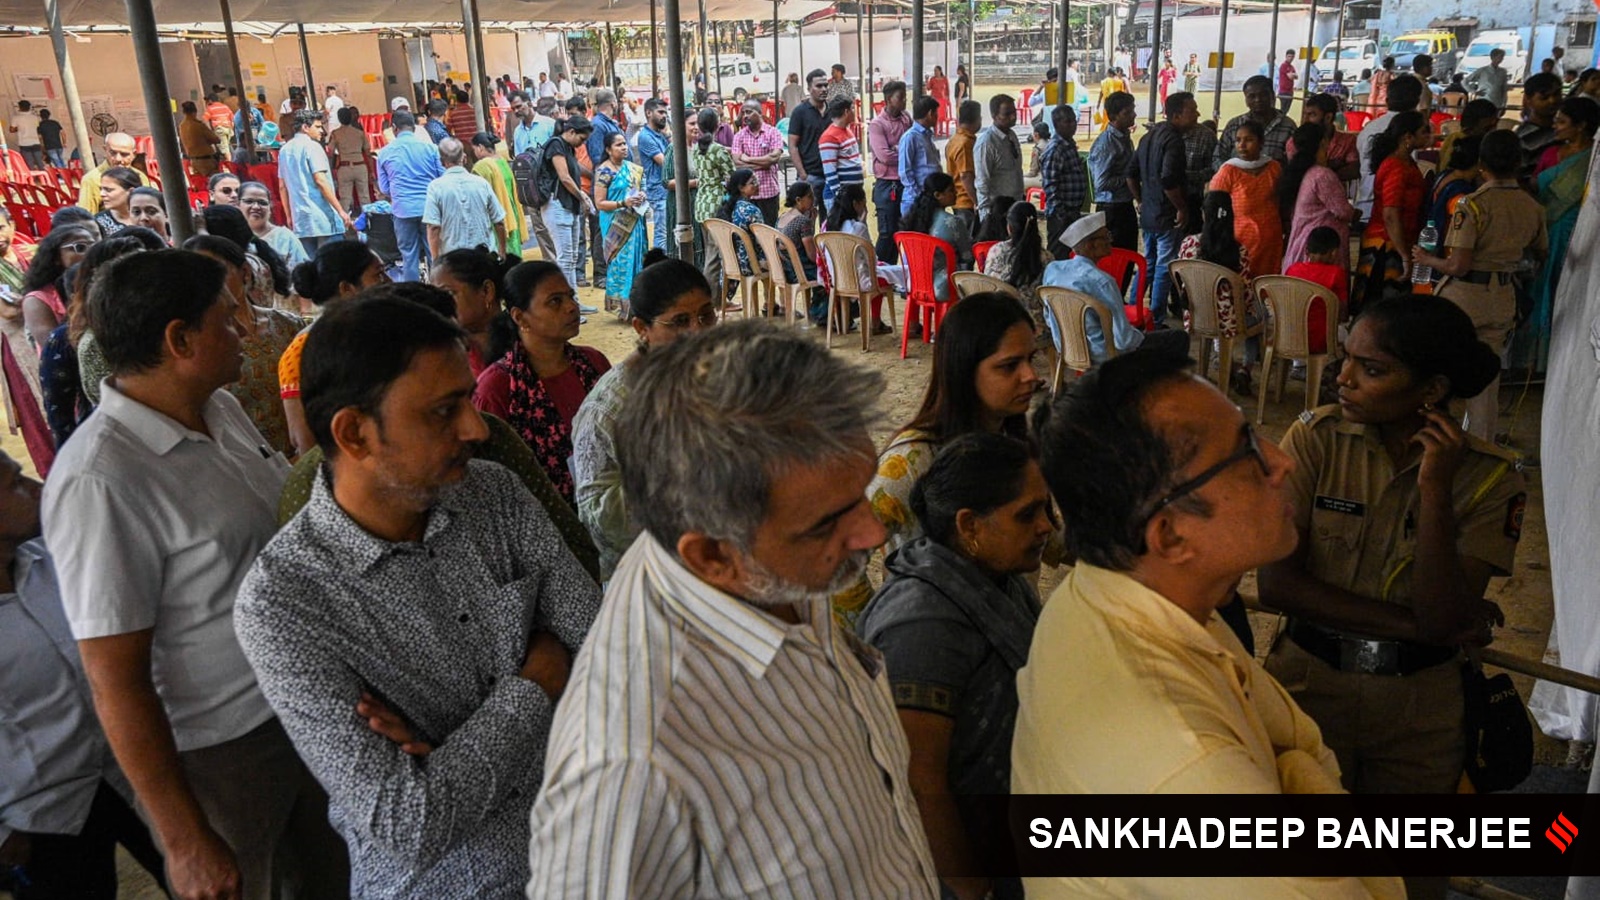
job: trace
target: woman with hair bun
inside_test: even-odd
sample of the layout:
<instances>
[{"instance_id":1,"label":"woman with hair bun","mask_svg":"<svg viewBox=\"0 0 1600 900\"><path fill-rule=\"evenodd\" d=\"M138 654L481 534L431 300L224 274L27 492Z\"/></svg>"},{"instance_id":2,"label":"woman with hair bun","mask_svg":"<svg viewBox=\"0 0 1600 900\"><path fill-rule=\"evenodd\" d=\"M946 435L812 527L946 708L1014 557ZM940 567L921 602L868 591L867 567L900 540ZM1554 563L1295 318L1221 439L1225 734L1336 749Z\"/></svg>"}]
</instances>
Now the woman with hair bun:
<instances>
[{"instance_id":1,"label":"woman with hair bun","mask_svg":"<svg viewBox=\"0 0 1600 900\"><path fill-rule=\"evenodd\" d=\"M598 379L573 418L571 466L578 515L599 552L600 582L608 582L622 554L628 549L638 532L628 520L622 489L622 476L614 439L618 413L629 392L626 375L635 362L649 352L695 334L717 323L718 313L709 285L701 271L690 262L670 257L654 247L643 256L643 268L633 280L628 306L631 326L637 337L636 351Z\"/></svg>"},{"instance_id":2,"label":"woman with hair bun","mask_svg":"<svg viewBox=\"0 0 1600 900\"><path fill-rule=\"evenodd\" d=\"M365 288L389 282L383 261L365 245L354 241L336 241L319 247L313 260L297 265L290 274L295 294L321 307L330 302L353 296ZM300 332L284 351L278 362L279 389L296 454L303 453L316 444L306 420L300 397L301 354L309 332L309 327Z\"/></svg>"},{"instance_id":3,"label":"woman with hair bun","mask_svg":"<svg viewBox=\"0 0 1600 900\"><path fill-rule=\"evenodd\" d=\"M1415 296L1371 302L1352 326L1338 383L1339 403L1308 412L1290 426L1281 446L1296 462L1283 515L1293 515L1301 535L1295 554L1260 571L1261 602L1289 614L1289 624L1267 660L1267 668L1320 725L1325 742L1338 756L1344 787L1355 793L1455 793L1463 770L1464 746L1461 647L1487 645L1505 616L1484 596L1490 577L1510 575L1525 503L1525 488L1514 454L1463 433L1450 404L1481 393L1500 373L1499 355L1480 340L1467 313L1443 298ZM1258 440L1247 430L1241 441Z\"/></svg>"}]
</instances>

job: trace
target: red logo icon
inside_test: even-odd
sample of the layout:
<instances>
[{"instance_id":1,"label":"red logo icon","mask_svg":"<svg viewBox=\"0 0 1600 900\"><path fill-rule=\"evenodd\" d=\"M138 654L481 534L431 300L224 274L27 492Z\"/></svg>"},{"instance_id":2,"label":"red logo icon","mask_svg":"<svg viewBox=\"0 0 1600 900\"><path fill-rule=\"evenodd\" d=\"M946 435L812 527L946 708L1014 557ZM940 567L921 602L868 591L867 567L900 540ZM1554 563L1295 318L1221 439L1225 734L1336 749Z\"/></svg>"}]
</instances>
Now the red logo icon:
<instances>
[{"instance_id":1,"label":"red logo icon","mask_svg":"<svg viewBox=\"0 0 1600 900\"><path fill-rule=\"evenodd\" d=\"M1545 837L1564 854L1575 840L1578 834L1578 828L1563 815L1559 812L1557 818L1546 830Z\"/></svg>"}]
</instances>

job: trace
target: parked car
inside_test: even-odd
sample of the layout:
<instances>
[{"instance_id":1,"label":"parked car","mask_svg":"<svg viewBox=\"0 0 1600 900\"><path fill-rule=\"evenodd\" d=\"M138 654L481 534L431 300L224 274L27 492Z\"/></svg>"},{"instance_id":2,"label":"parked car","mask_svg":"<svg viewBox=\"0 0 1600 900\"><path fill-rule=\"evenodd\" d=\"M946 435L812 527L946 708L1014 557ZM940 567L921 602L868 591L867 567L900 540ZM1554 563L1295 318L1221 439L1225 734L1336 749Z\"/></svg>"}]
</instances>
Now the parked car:
<instances>
[{"instance_id":1,"label":"parked car","mask_svg":"<svg viewBox=\"0 0 1600 900\"><path fill-rule=\"evenodd\" d=\"M1433 60L1433 77L1446 83L1457 67L1461 52L1454 33L1444 31L1407 33L1393 40L1388 49L1388 54L1395 58L1398 72L1411 72L1416 55L1430 55Z\"/></svg>"},{"instance_id":2,"label":"parked car","mask_svg":"<svg viewBox=\"0 0 1600 900\"><path fill-rule=\"evenodd\" d=\"M725 54L716 72L710 79L710 85L715 89L720 86L722 96L742 103L746 98L775 96L779 84L771 60L745 57L728 58Z\"/></svg>"},{"instance_id":3,"label":"parked car","mask_svg":"<svg viewBox=\"0 0 1600 900\"><path fill-rule=\"evenodd\" d=\"M1335 67L1344 74L1344 82L1348 84L1356 83L1363 69L1377 69L1379 60L1377 43L1369 39L1354 39L1348 38L1342 41L1329 42L1322 50L1315 64L1320 79L1330 80Z\"/></svg>"},{"instance_id":4,"label":"parked car","mask_svg":"<svg viewBox=\"0 0 1600 900\"><path fill-rule=\"evenodd\" d=\"M1505 50L1506 56L1502 64L1507 71L1510 83L1521 83L1527 74L1527 51L1520 32L1515 29L1481 31L1468 46L1459 63L1459 69L1469 75L1478 69L1489 65L1491 52L1496 49Z\"/></svg>"}]
</instances>

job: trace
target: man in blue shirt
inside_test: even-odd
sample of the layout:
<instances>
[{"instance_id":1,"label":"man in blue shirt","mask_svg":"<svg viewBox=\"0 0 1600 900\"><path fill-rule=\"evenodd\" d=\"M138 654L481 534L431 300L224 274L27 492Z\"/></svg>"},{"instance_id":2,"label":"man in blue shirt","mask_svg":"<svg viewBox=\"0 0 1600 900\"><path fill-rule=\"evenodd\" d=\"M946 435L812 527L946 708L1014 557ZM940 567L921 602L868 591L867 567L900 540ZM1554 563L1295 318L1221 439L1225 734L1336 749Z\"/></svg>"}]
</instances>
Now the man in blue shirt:
<instances>
[{"instance_id":1,"label":"man in blue shirt","mask_svg":"<svg viewBox=\"0 0 1600 900\"><path fill-rule=\"evenodd\" d=\"M1100 316L1085 316L1084 327L1094 362L1098 364L1111 356L1106 344L1106 322L1110 326L1112 348L1117 355L1141 349L1188 355L1189 335L1182 330L1162 330L1146 333L1135 328L1128 319L1122 293L1113 277L1098 267L1099 261L1109 255L1113 247L1105 213L1097 211L1074 222L1063 233L1060 242L1070 247L1075 255L1069 259L1053 262L1046 266L1041 284L1069 289L1086 295L1097 303ZM1045 319L1058 348L1061 344L1059 324L1052 314Z\"/></svg>"},{"instance_id":2,"label":"man in blue shirt","mask_svg":"<svg viewBox=\"0 0 1600 900\"><path fill-rule=\"evenodd\" d=\"M902 189L900 208L902 217L908 215L927 178L934 173L942 171L939 154L933 139L933 129L937 122L938 102L929 95L917 99L913 108L913 123L899 141L899 172Z\"/></svg>"},{"instance_id":3,"label":"man in blue shirt","mask_svg":"<svg viewBox=\"0 0 1600 900\"><path fill-rule=\"evenodd\" d=\"M669 247L666 226L667 196L664 167L666 154L670 146L670 138L666 131L667 115L667 103L653 97L645 101L646 126L638 134L638 153L644 173L646 198L650 205L654 221L652 246L665 250Z\"/></svg>"},{"instance_id":4,"label":"man in blue shirt","mask_svg":"<svg viewBox=\"0 0 1600 900\"><path fill-rule=\"evenodd\" d=\"M323 113L300 109L293 114L294 137L279 151L278 169L281 199L291 218L292 229L310 256L315 256L317 249L324 244L340 239L344 233L354 233L354 226L350 216L338 201L327 154L321 142L326 131Z\"/></svg>"},{"instance_id":5,"label":"man in blue shirt","mask_svg":"<svg viewBox=\"0 0 1600 900\"><path fill-rule=\"evenodd\" d=\"M538 107L524 92L516 91L509 95L510 111L517 121L512 133L513 156L529 151L539 149L554 133L555 121L541 109L544 100L550 100L550 108L554 109L554 101L550 98L543 98Z\"/></svg>"},{"instance_id":6,"label":"man in blue shirt","mask_svg":"<svg viewBox=\"0 0 1600 900\"><path fill-rule=\"evenodd\" d=\"M449 103L440 99L429 100L426 109L426 119L425 128L429 137L435 145L444 139L451 136L449 129L444 120L449 110Z\"/></svg>"},{"instance_id":7,"label":"man in blue shirt","mask_svg":"<svg viewBox=\"0 0 1600 900\"><path fill-rule=\"evenodd\" d=\"M391 118L395 133L395 140L381 150L377 158L378 190L391 199L396 236L403 258L401 281L411 282L419 279L421 262L427 252L422 219L429 184L443 174L437 147L415 133L416 119L408 110L402 109L393 113Z\"/></svg>"},{"instance_id":8,"label":"man in blue shirt","mask_svg":"<svg viewBox=\"0 0 1600 900\"><path fill-rule=\"evenodd\" d=\"M1138 222L1134 204L1134 195L1128 176L1135 155L1131 135L1136 119L1136 99L1127 92L1118 91L1109 94L1102 104L1109 124L1091 146L1088 162L1095 190L1094 198L1097 210L1104 212L1114 247L1138 251Z\"/></svg>"},{"instance_id":9,"label":"man in blue shirt","mask_svg":"<svg viewBox=\"0 0 1600 900\"><path fill-rule=\"evenodd\" d=\"M596 167L606 158L605 147L610 135L624 131L615 121L616 94L608 89L599 89L594 92L594 114L590 120L593 129L585 145L589 167ZM605 282L608 263L602 251L603 237L599 229L597 212L591 208L587 213L588 254L593 258L592 272L595 285L599 285ZM597 312L594 308L580 304L580 309L585 316ZM583 252L581 250L578 269L581 274L583 268Z\"/></svg>"}]
</instances>

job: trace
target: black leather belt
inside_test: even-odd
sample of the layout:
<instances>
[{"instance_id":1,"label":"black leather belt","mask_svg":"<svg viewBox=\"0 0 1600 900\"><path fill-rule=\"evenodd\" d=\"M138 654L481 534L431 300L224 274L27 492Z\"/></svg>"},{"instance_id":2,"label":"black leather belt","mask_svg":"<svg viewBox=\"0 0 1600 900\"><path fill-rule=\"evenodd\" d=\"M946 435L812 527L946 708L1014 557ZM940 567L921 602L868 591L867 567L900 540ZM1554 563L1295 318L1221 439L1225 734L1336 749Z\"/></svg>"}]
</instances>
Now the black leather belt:
<instances>
[{"instance_id":1,"label":"black leather belt","mask_svg":"<svg viewBox=\"0 0 1600 900\"><path fill-rule=\"evenodd\" d=\"M1426 645L1404 641L1376 640L1339 635L1305 621L1290 619L1287 635L1304 650L1339 671L1392 676L1407 676L1449 662L1457 657L1457 648Z\"/></svg>"},{"instance_id":2,"label":"black leather belt","mask_svg":"<svg viewBox=\"0 0 1600 900\"><path fill-rule=\"evenodd\" d=\"M1497 284L1503 286L1511 283L1512 275L1508 272L1481 271L1475 270L1460 276L1456 276L1454 280L1477 285Z\"/></svg>"}]
</instances>

